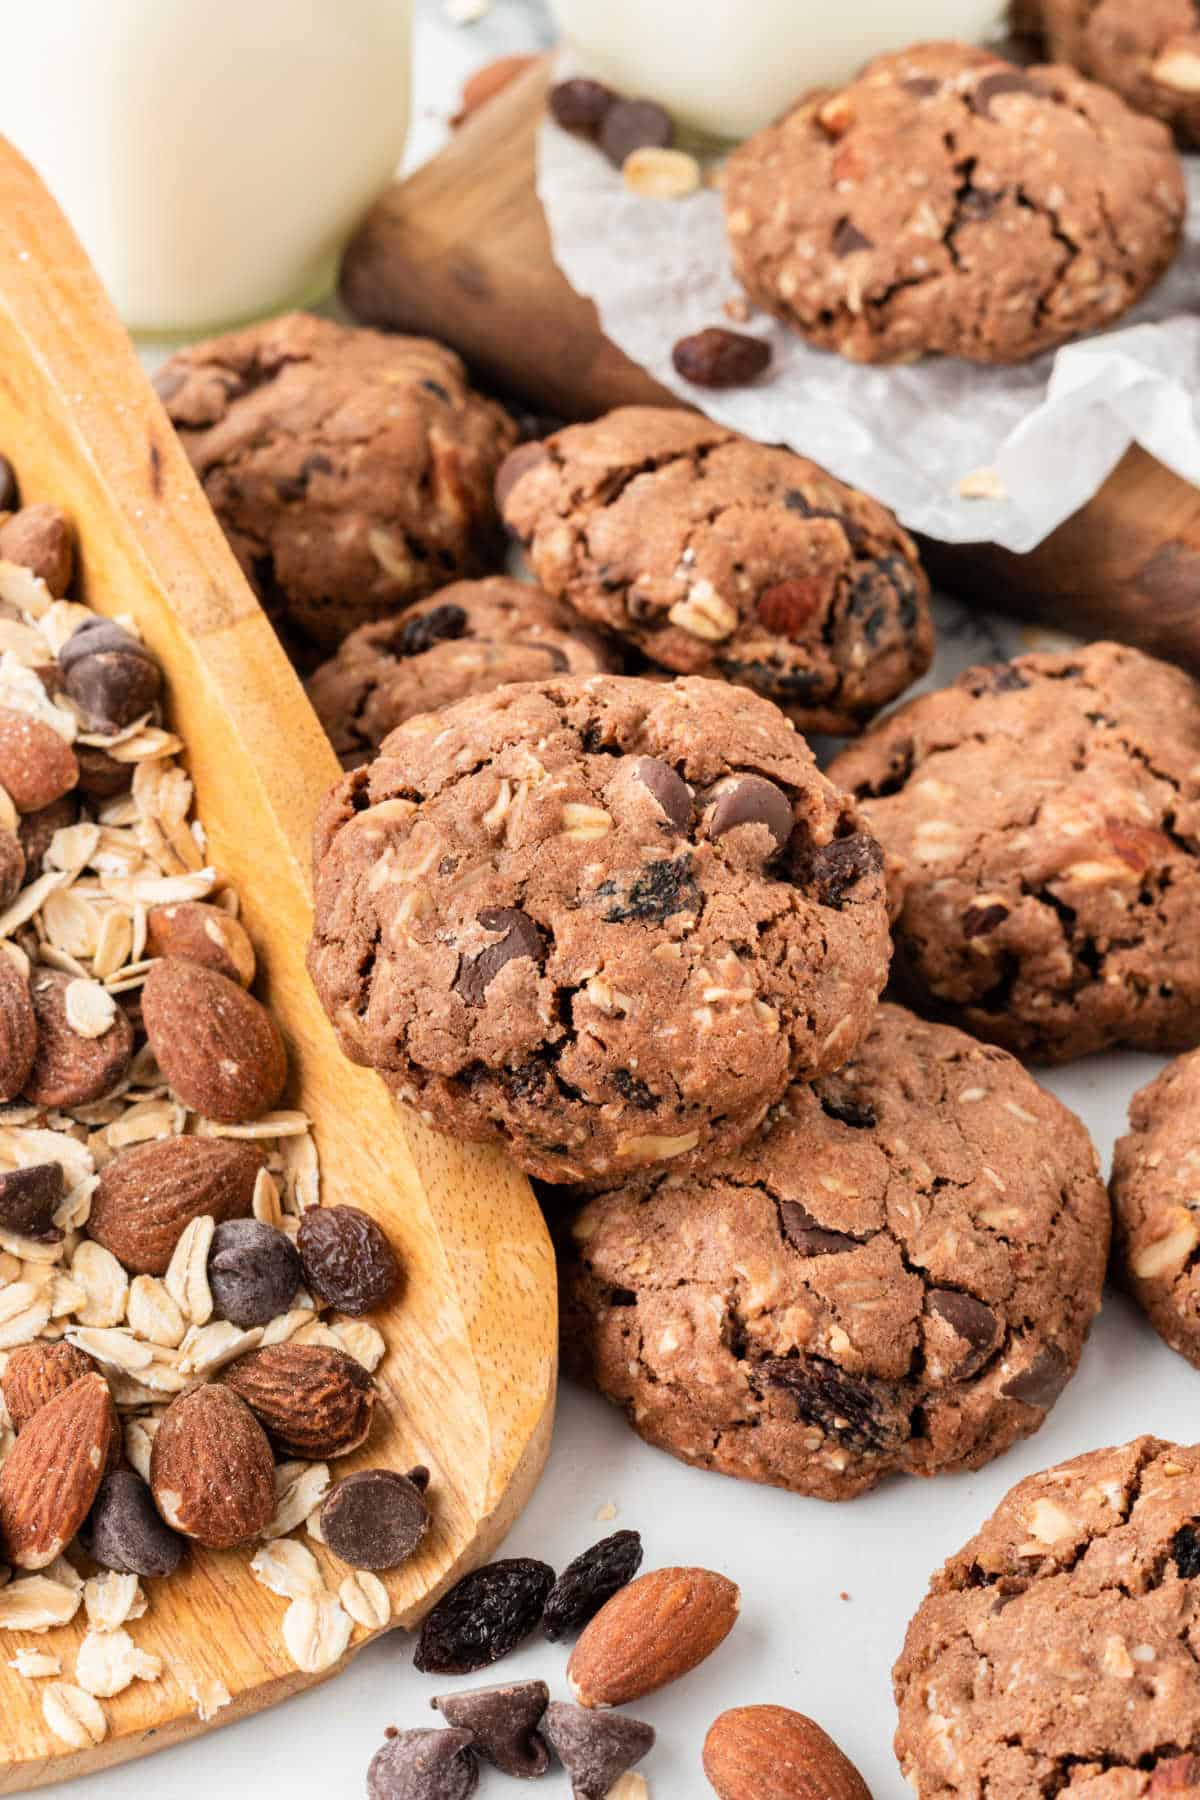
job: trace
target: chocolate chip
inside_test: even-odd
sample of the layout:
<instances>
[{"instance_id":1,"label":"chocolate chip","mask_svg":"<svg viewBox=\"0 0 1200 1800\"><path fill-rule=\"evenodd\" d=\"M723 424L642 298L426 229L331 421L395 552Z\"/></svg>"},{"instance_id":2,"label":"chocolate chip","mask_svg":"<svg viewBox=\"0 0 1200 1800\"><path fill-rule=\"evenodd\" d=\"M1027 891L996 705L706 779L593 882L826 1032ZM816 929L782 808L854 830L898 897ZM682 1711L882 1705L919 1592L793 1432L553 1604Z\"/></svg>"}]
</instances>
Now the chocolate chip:
<instances>
[{"instance_id":1,"label":"chocolate chip","mask_svg":"<svg viewBox=\"0 0 1200 1800\"><path fill-rule=\"evenodd\" d=\"M1011 661L991 664L974 665L960 676L958 684L977 697L984 695L1027 689L1031 684L1020 670Z\"/></svg>"},{"instance_id":2,"label":"chocolate chip","mask_svg":"<svg viewBox=\"0 0 1200 1800\"><path fill-rule=\"evenodd\" d=\"M497 511L503 514L507 500L518 483L526 473L548 459L548 452L543 442L535 441L519 445L508 454L500 465L494 480L494 499Z\"/></svg>"},{"instance_id":3,"label":"chocolate chip","mask_svg":"<svg viewBox=\"0 0 1200 1800\"><path fill-rule=\"evenodd\" d=\"M955 1333L969 1348L954 1370L956 1378L963 1379L978 1372L997 1347L1003 1335L1001 1322L992 1310L972 1295L954 1289L931 1289L926 1297L930 1311L945 1321Z\"/></svg>"},{"instance_id":4,"label":"chocolate chip","mask_svg":"<svg viewBox=\"0 0 1200 1800\"><path fill-rule=\"evenodd\" d=\"M556 1752L572 1784L573 1800L604 1800L621 1775L642 1759L652 1748L656 1734L652 1726L615 1711L598 1711L552 1701L544 1714L542 1730Z\"/></svg>"},{"instance_id":5,"label":"chocolate chip","mask_svg":"<svg viewBox=\"0 0 1200 1800\"><path fill-rule=\"evenodd\" d=\"M805 1258L846 1252L860 1247L859 1241L847 1234L823 1228L803 1206L794 1201L782 1201L780 1205L780 1216L784 1234L790 1244Z\"/></svg>"},{"instance_id":6,"label":"chocolate chip","mask_svg":"<svg viewBox=\"0 0 1200 1800\"><path fill-rule=\"evenodd\" d=\"M653 1110L658 1103L658 1097L646 1083L633 1075L628 1069L618 1068L613 1072L613 1083L622 1098L643 1110Z\"/></svg>"},{"instance_id":7,"label":"chocolate chip","mask_svg":"<svg viewBox=\"0 0 1200 1800\"><path fill-rule=\"evenodd\" d=\"M63 1198L65 1189L62 1166L56 1161L11 1170L0 1174L0 1226L15 1234L45 1242L58 1242L63 1234L54 1224L53 1215Z\"/></svg>"},{"instance_id":8,"label":"chocolate chip","mask_svg":"<svg viewBox=\"0 0 1200 1800\"><path fill-rule=\"evenodd\" d=\"M417 1464L407 1472L406 1478L422 1495L426 1492L430 1483L430 1471L426 1465Z\"/></svg>"},{"instance_id":9,"label":"chocolate chip","mask_svg":"<svg viewBox=\"0 0 1200 1800\"><path fill-rule=\"evenodd\" d=\"M960 212L963 218L978 222L986 221L997 210L1003 198L1003 190L991 191L970 187L961 196L958 203Z\"/></svg>"},{"instance_id":10,"label":"chocolate chip","mask_svg":"<svg viewBox=\"0 0 1200 1800\"><path fill-rule=\"evenodd\" d=\"M451 1729L414 1729L395 1732L373 1757L367 1772L367 1800L468 1800L477 1788L479 1767L471 1752L473 1739L469 1730Z\"/></svg>"},{"instance_id":11,"label":"chocolate chip","mask_svg":"<svg viewBox=\"0 0 1200 1800\"><path fill-rule=\"evenodd\" d=\"M848 217L843 217L836 225L833 232L831 245L834 256L840 259L853 253L874 248L874 241L856 227Z\"/></svg>"},{"instance_id":12,"label":"chocolate chip","mask_svg":"<svg viewBox=\"0 0 1200 1800\"><path fill-rule=\"evenodd\" d=\"M715 389L746 385L761 376L772 362L772 347L766 340L722 327L710 327L679 339L672 349L672 362L676 371L683 379L700 386Z\"/></svg>"},{"instance_id":13,"label":"chocolate chip","mask_svg":"<svg viewBox=\"0 0 1200 1800\"><path fill-rule=\"evenodd\" d=\"M162 674L156 659L136 638L109 619L97 617L83 621L60 651L58 660L67 692L91 722L105 729L121 729L152 708L162 690Z\"/></svg>"},{"instance_id":14,"label":"chocolate chip","mask_svg":"<svg viewBox=\"0 0 1200 1800\"><path fill-rule=\"evenodd\" d=\"M991 102L1001 95L1015 93L1044 97L1046 90L1026 75L1015 69L1001 69L982 78L976 85L970 97L970 108L979 116L991 118Z\"/></svg>"},{"instance_id":15,"label":"chocolate chip","mask_svg":"<svg viewBox=\"0 0 1200 1800\"><path fill-rule=\"evenodd\" d=\"M435 642L459 639L465 632L469 616L464 608L454 603L443 603L422 614L406 619L395 641L395 652L402 657L416 656L429 650Z\"/></svg>"},{"instance_id":16,"label":"chocolate chip","mask_svg":"<svg viewBox=\"0 0 1200 1800\"><path fill-rule=\"evenodd\" d=\"M300 1255L292 1241L281 1231L255 1218L234 1218L219 1223L214 1232L206 1271L217 1315L244 1329L261 1325L289 1311L303 1275Z\"/></svg>"},{"instance_id":17,"label":"chocolate chip","mask_svg":"<svg viewBox=\"0 0 1200 1800\"><path fill-rule=\"evenodd\" d=\"M911 633L917 621L919 585L917 576L911 564L902 556L890 555L871 560L855 574L846 604L847 617L859 623L867 643L873 647L879 643L888 629L903 634Z\"/></svg>"},{"instance_id":18,"label":"chocolate chip","mask_svg":"<svg viewBox=\"0 0 1200 1800\"><path fill-rule=\"evenodd\" d=\"M972 905L967 908L962 919L962 929L964 937L968 940L989 934L1009 916L1009 908L999 903L993 903L984 906Z\"/></svg>"},{"instance_id":19,"label":"chocolate chip","mask_svg":"<svg viewBox=\"0 0 1200 1800\"><path fill-rule=\"evenodd\" d=\"M891 1449L908 1435L907 1424L901 1426L892 1414L893 1398L887 1386L868 1378L849 1375L823 1359L794 1357L768 1360L760 1365L763 1377L772 1385L786 1390L794 1400L799 1417L857 1452L879 1452Z\"/></svg>"},{"instance_id":20,"label":"chocolate chip","mask_svg":"<svg viewBox=\"0 0 1200 1800\"><path fill-rule=\"evenodd\" d=\"M536 1730L549 1702L549 1689L544 1681L532 1680L436 1696L430 1703L451 1725L472 1733L472 1750L502 1773L520 1779L534 1779L546 1773L550 1759L548 1747Z\"/></svg>"},{"instance_id":21,"label":"chocolate chip","mask_svg":"<svg viewBox=\"0 0 1200 1800\"><path fill-rule=\"evenodd\" d=\"M13 465L7 457L0 455L0 511L15 511L19 503L19 491L17 479Z\"/></svg>"},{"instance_id":22,"label":"chocolate chip","mask_svg":"<svg viewBox=\"0 0 1200 1800\"><path fill-rule=\"evenodd\" d=\"M623 902L615 902L603 915L605 923L618 923L632 920L659 923L680 912L700 910L703 895L693 873L693 857L689 853L674 859L653 862L635 877ZM612 882L605 882L595 891L598 897L607 897L616 891Z\"/></svg>"},{"instance_id":23,"label":"chocolate chip","mask_svg":"<svg viewBox=\"0 0 1200 1800\"><path fill-rule=\"evenodd\" d=\"M580 77L560 82L551 89L548 98L548 106L557 123L569 132L595 136L617 97L612 90L598 81Z\"/></svg>"},{"instance_id":24,"label":"chocolate chip","mask_svg":"<svg viewBox=\"0 0 1200 1800\"><path fill-rule=\"evenodd\" d=\"M922 98L929 97L941 91L941 83L935 78L923 76L906 78L900 84L902 89L915 97Z\"/></svg>"},{"instance_id":25,"label":"chocolate chip","mask_svg":"<svg viewBox=\"0 0 1200 1800\"><path fill-rule=\"evenodd\" d=\"M328 1304L357 1317L387 1303L400 1283L400 1267L388 1238L374 1219L360 1209L346 1205L309 1207L302 1218L296 1241L305 1279L313 1292Z\"/></svg>"},{"instance_id":26,"label":"chocolate chip","mask_svg":"<svg viewBox=\"0 0 1200 1800\"><path fill-rule=\"evenodd\" d=\"M388 1469L358 1470L333 1486L322 1505L320 1519L322 1537L334 1554L353 1567L371 1570L392 1569L406 1561L416 1550L429 1528L430 1513L418 1485L409 1477Z\"/></svg>"},{"instance_id":27,"label":"chocolate chip","mask_svg":"<svg viewBox=\"0 0 1200 1800\"><path fill-rule=\"evenodd\" d=\"M834 1075L814 1085L814 1090L825 1114L836 1121L854 1129L873 1129L877 1123L877 1116L871 1104L847 1090L840 1076Z\"/></svg>"},{"instance_id":28,"label":"chocolate chip","mask_svg":"<svg viewBox=\"0 0 1200 1800\"><path fill-rule=\"evenodd\" d=\"M598 132L598 140L601 150L620 169L629 155L638 149L652 147L661 148L670 146L674 138L673 122L666 110L652 100L617 98L606 110Z\"/></svg>"},{"instance_id":29,"label":"chocolate chip","mask_svg":"<svg viewBox=\"0 0 1200 1800\"><path fill-rule=\"evenodd\" d=\"M1000 1390L1003 1396L1029 1405L1047 1409L1054 1403L1065 1386L1070 1373L1064 1353L1052 1343L1041 1350L1030 1367L1016 1376Z\"/></svg>"},{"instance_id":30,"label":"chocolate chip","mask_svg":"<svg viewBox=\"0 0 1200 1800\"><path fill-rule=\"evenodd\" d=\"M882 868L883 854L875 840L865 833L859 832L832 841L819 849L804 854L797 862L796 877L804 884L810 886L818 903L839 910L858 882Z\"/></svg>"},{"instance_id":31,"label":"chocolate chip","mask_svg":"<svg viewBox=\"0 0 1200 1800\"><path fill-rule=\"evenodd\" d=\"M499 939L463 962L453 985L466 1005L477 1008L485 1004L486 991L492 981L506 965L515 960L529 958L539 967L545 962L546 946L541 931L529 915L517 908L489 908L478 914L478 922L485 930L502 934Z\"/></svg>"},{"instance_id":32,"label":"chocolate chip","mask_svg":"<svg viewBox=\"0 0 1200 1800\"><path fill-rule=\"evenodd\" d=\"M782 849L790 838L794 824L792 805L782 790L769 780L755 774L733 777L720 784L713 794L714 803L707 819L707 834L713 841L741 826L765 826L773 840L775 851Z\"/></svg>"},{"instance_id":33,"label":"chocolate chip","mask_svg":"<svg viewBox=\"0 0 1200 1800\"><path fill-rule=\"evenodd\" d=\"M582 1629L607 1601L638 1574L643 1554L640 1533L630 1530L623 1530L606 1537L575 1558L558 1577L546 1602L542 1622L545 1635L553 1643Z\"/></svg>"},{"instance_id":34,"label":"chocolate chip","mask_svg":"<svg viewBox=\"0 0 1200 1800\"><path fill-rule=\"evenodd\" d=\"M84 1531L88 1553L101 1567L121 1573L158 1578L172 1574L182 1559L186 1541L161 1518L147 1483L131 1470L119 1469L103 1478Z\"/></svg>"},{"instance_id":35,"label":"chocolate chip","mask_svg":"<svg viewBox=\"0 0 1200 1800\"><path fill-rule=\"evenodd\" d=\"M1181 1578L1191 1580L1200 1575L1200 1538L1194 1525L1184 1525L1176 1532L1172 1540L1171 1553Z\"/></svg>"},{"instance_id":36,"label":"chocolate chip","mask_svg":"<svg viewBox=\"0 0 1200 1800\"><path fill-rule=\"evenodd\" d=\"M0 906L7 906L19 891L24 879L26 868L26 859L19 837L16 832L0 828Z\"/></svg>"},{"instance_id":37,"label":"chocolate chip","mask_svg":"<svg viewBox=\"0 0 1200 1800\"><path fill-rule=\"evenodd\" d=\"M690 788L670 764L656 757L644 756L637 759L634 765L634 775L649 791L664 815L669 825L679 832L685 831L692 817L692 796Z\"/></svg>"}]
</instances>

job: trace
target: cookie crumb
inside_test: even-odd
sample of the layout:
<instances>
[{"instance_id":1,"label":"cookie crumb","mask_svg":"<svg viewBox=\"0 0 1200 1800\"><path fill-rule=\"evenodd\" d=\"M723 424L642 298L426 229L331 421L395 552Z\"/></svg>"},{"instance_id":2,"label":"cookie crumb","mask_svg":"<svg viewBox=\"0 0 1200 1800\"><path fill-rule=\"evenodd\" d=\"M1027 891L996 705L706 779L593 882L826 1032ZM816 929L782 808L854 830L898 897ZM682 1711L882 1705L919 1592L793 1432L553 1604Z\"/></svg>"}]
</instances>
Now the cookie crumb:
<instances>
[{"instance_id":1,"label":"cookie crumb","mask_svg":"<svg viewBox=\"0 0 1200 1800\"><path fill-rule=\"evenodd\" d=\"M617 1517L619 1511L613 1502L607 1502L596 1511L594 1517L597 1522L609 1521Z\"/></svg>"},{"instance_id":2,"label":"cookie crumb","mask_svg":"<svg viewBox=\"0 0 1200 1800\"><path fill-rule=\"evenodd\" d=\"M1008 498L1007 492L996 470L990 467L981 467L963 476L955 485L955 491L959 497L966 499L999 500Z\"/></svg>"}]
</instances>

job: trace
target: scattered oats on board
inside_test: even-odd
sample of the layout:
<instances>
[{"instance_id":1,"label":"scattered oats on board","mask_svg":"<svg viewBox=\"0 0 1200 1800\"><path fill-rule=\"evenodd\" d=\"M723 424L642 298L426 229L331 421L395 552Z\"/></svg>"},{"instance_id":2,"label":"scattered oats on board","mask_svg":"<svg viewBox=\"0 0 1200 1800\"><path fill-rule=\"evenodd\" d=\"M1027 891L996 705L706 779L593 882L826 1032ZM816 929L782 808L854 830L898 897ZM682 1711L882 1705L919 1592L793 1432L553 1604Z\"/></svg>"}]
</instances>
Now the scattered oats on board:
<instances>
[{"instance_id":1,"label":"scattered oats on board","mask_svg":"<svg viewBox=\"0 0 1200 1800\"><path fill-rule=\"evenodd\" d=\"M179 1682L195 1706L198 1718L203 1722L208 1722L223 1708L231 1703L231 1696L226 1686L220 1679L209 1675L198 1675L184 1666L175 1670Z\"/></svg>"},{"instance_id":2,"label":"scattered oats on board","mask_svg":"<svg viewBox=\"0 0 1200 1800\"><path fill-rule=\"evenodd\" d=\"M286 1648L297 1668L306 1673L321 1673L338 1661L348 1647L353 1627L352 1621L333 1595L324 1590L316 1595L308 1594L292 1601L284 1616L282 1631Z\"/></svg>"},{"instance_id":3,"label":"scattered oats on board","mask_svg":"<svg viewBox=\"0 0 1200 1800\"><path fill-rule=\"evenodd\" d=\"M100 1744L107 1735L108 1725L104 1710L93 1696L74 1684L63 1681L52 1681L42 1691L42 1711L46 1723L54 1734L73 1748L83 1750Z\"/></svg>"}]
</instances>

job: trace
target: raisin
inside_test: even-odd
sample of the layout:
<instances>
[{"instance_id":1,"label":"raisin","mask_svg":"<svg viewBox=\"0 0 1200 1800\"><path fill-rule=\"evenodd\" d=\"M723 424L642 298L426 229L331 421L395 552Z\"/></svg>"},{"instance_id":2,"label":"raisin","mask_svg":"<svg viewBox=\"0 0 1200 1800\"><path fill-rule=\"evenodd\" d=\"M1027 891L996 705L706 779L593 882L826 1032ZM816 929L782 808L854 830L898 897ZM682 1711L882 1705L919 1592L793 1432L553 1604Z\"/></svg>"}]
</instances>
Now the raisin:
<instances>
[{"instance_id":1,"label":"raisin","mask_svg":"<svg viewBox=\"0 0 1200 1800\"><path fill-rule=\"evenodd\" d=\"M972 905L967 908L962 918L962 928L964 937L969 940L979 936L988 935L1008 917L1008 908L999 902L984 906Z\"/></svg>"},{"instance_id":2,"label":"raisin","mask_svg":"<svg viewBox=\"0 0 1200 1800\"><path fill-rule=\"evenodd\" d=\"M1171 1547L1171 1554L1181 1578L1187 1580L1195 1579L1200 1573L1200 1540L1194 1525L1185 1525L1178 1530L1172 1540Z\"/></svg>"},{"instance_id":3,"label":"raisin","mask_svg":"<svg viewBox=\"0 0 1200 1800\"><path fill-rule=\"evenodd\" d=\"M571 1562L556 1581L546 1602L542 1622L546 1637L555 1642L581 1630L611 1597L633 1579L641 1565L643 1554L640 1533L623 1529L598 1542Z\"/></svg>"},{"instance_id":4,"label":"raisin","mask_svg":"<svg viewBox=\"0 0 1200 1800\"><path fill-rule=\"evenodd\" d=\"M672 351L672 362L677 373L690 383L710 388L725 388L744 385L759 377L768 367L772 358L771 346L766 340L720 327L710 327L678 340Z\"/></svg>"},{"instance_id":5,"label":"raisin","mask_svg":"<svg viewBox=\"0 0 1200 1800\"><path fill-rule=\"evenodd\" d=\"M635 920L661 923L674 914L684 911L700 911L702 894L693 874L693 858L689 853L674 859L655 862L640 872L630 886L626 900L613 905L604 913L604 922L615 923ZM613 892L611 884L605 883L598 893Z\"/></svg>"},{"instance_id":6,"label":"raisin","mask_svg":"<svg viewBox=\"0 0 1200 1800\"><path fill-rule=\"evenodd\" d=\"M855 1129L873 1129L877 1122L876 1113L870 1104L843 1090L837 1091L830 1082L817 1084L815 1091L825 1114L836 1121Z\"/></svg>"},{"instance_id":7,"label":"raisin","mask_svg":"<svg viewBox=\"0 0 1200 1800\"><path fill-rule=\"evenodd\" d=\"M867 1378L849 1376L831 1364L816 1358L771 1359L762 1365L762 1373L771 1385L785 1389L793 1398L800 1417L859 1453L888 1451L908 1433L886 1416L890 1395L882 1385Z\"/></svg>"},{"instance_id":8,"label":"raisin","mask_svg":"<svg viewBox=\"0 0 1200 1800\"><path fill-rule=\"evenodd\" d=\"M598 130L598 145L617 168L621 168L628 156L640 148L668 148L674 140L674 126L669 114L656 101L618 98L605 111Z\"/></svg>"},{"instance_id":9,"label":"raisin","mask_svg":"<svg viewBox=\"0 0 1200 1800\"><path fill-rule=\"evenodd\" d=\"M312 1207L303 1216L296 1242L308 1287L322 1300L344 1312L359 1316L387 1302L400 1281L399 1265L388 1240L375 1220L355 1207Z\"/></svg>"},{"instance_id":10,"label":"raisin","mask_svg":"<svg viewBox=\"0 0 1200 1800\"><path fill-rule=\"evenodd\" d=\"M859 832L833 841L826 845L803 855L797 862L796 879L810 888L819 904L840 910L847 896L862 878L882 868L883 855L879 845L868 834Z\"/></svg>"},{"instance_id":11,"label":"raisin","mask_svg":"<svg viewBox=\"0 0 1200 1800\"><path fill-rule=\"evenodd\" d=\"M977 665L966 671L959 679L959 684L975 697L990 694L1021 690L1029 687L1030 683L1013 663L998 663Z\"/></svg>"},{"instance_id":12,"label":"raisin","mask_svg":"<svg viewBox=\"0 0 1200 1800\"><path fill-rule=\"evenodd\" d=\"M901 630L911 631L917 620L917 583L913 569L902 556L892 555L875 559L857 574L851 588L847 609L849 617L860 622L865 640L872 648L879 643L887 626L894 620Z\"/></svg>"},{"instance_id":13,"label":"raisin","mask_svg":"<svg viewBox=\"0 0 1200 1800\"><path fill-rule=\"evenodd\" d=\"M657 1105L657 1097L647 1084L635 1076L627 1069L619 1068L613 1073L613 1082L622 1098L642 1110L651 1110Z\"/></svg>"},{"instance_id":14,"label":"raisin","mask_svg":"<svg viewBox=\"0 0 1200 1800\"><path fill-rule=\"evenodd\" d=\"M438 605L424 614L408 620L401 629L396 647L399 655L406 657L423 654L436 642L456 639L462 636L468 623L467 614L463 607L451 603Z\"/></svg>"},{"instance_id":15,"label":"raisin","mask_svg":"<svg viewBox=\"0 0 1200 1800\"><path fill-rule=\"evenodd\" d=\"M468 1573L439 1601L423 1622L414 1658L415 1667L424 1673L467 1674L486 1667L507 1655L536 1629L555 1580L554 1571L545 1563L529 1558L502 1559Z\"/></svg>"},{"instance_id":16,"label":"raisin","mask_svg":"<svg viewBox=\"0 0 1200 1800\"><path fill-rule=\"evenodd\" d=\"M814 703L825 696L831 684L820 673L810 669L785 669L760 659L753 660L726 658L720 661L721 672L728 680L746 685L761 693L778 696L798 704Z\"/></svg>"}]
</instances>

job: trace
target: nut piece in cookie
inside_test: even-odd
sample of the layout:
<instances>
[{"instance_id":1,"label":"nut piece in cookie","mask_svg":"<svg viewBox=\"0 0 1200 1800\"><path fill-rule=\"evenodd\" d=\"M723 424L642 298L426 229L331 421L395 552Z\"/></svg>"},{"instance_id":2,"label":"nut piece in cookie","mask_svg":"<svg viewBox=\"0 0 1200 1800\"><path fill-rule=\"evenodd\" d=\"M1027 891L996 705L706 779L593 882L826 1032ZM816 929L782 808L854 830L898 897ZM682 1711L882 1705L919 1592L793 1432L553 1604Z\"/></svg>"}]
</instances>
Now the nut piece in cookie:
<instances>
[{"instance_id":1,"label":"nut piece in cookie","mask_svg":"<svg viewBox=\"0 0 1200 1800\"><path fill-rule=\"evenodd\" d=\"M1049 55L1118 93L1135 110L1164 120L1185 144L1200 145L1200 27L1192 0L1039 0L1040 23Z\"/></svg>"},{"instance_id":2,"label":"nut piece in cookie","mask_svg":"<svg viewBox=\"0 0 1200 1800\"><path fill-rule=\"evenodd\" d=\"M953 1011L967 1028L1030 1059L1057 1063L1117 1045L1158 1052L1191 1048L1200 1038L1200 685L1182 671L1123 646L1098 642L1069 653L1030 655L968 670L951 686L909 702L834 761L829 777L858 797L869 826L895 864L897 970L921 1004Z\"/></svg>"},{"instance_id":3,"label":"nut piece in cookie","mask_svg":"<svg viewBox=\"0 0 1200 1800\"><path fill-rule=\"evenodd\" d=\"M849 804L819 773L808 747L771 704L726 682L566 677L504 688L410 720L388 739L375 763L344 778L325 802L316 837L316 919L308 966L344 1047L446 1133L504 1144L523 1166L550 1182L623 1178L638 1167L699 1158L744 1141L789 1082L835 1069L865 1036L886 971L887 935L881 855Z\"/></svg>"},{"instance_id":4,"label":"nut piece in cookie","mask_svg":"<svg viewBox=\"0 0 1200 1800\"><path fill-rule=\"evenodd\" d=\"M851 733L927 669L934 646L927 583L912 542L886 509L787 449L761 446L694 414L636 406L557 432L540 447L523 445L501 472L502 508L543 587L594 623L608 627L662 668L723 677L771 697L802 730Z\"/></svg>"},{"instance_id":5,"label":"nut piece in cookie","mask_svg":"<svg viewBox=\"0 0 1200 1800\"><path fill-rule=\"evenodd\" d=\"M303 314L292 314L181 350L158 374L158 390L239 561L276 623L308 643L331 649L357 625L392 613L455 577L482 573L499 551L492 488L496 468L517 438L508 414L470 389L460 359L433 341L347 327Z\"/></svg>"},{"instance_id":6,"label":"nut piece in cookie","mask_svg":"<svg viewBox=\"0 0 1200 1800\"><path fill-rule=\"evenodd\" d=\"M436 711L466 696L486 692L510 682L617 671L621 665L617 651L564 606L528 583L499 576L454 584L396 616L359 627L310 678L307 693L345 768L357 767L374 755L388 733L417 713Z\"/></svg>"},{"instance_id":7,"label":"nut piece in cookie","mask_svg":"<svg viewBox=\"0 0 1200 1800\"><path fill-rule=\"evenodd\" d=\"M1200 1274L1195 1253L1200 1246L1200 1218L1196 1211L1200 1157L1200 1050L1177 1058L1133 1098L1130 1109L1130 1131L1116 1144L1111 1182L1118 1268L1130 1289L1164 1342L1200 1367Z\"/></svg>"},{"instance_id":8,"label":"nut piece in cookie","mask_svg":"<svg viewBox=\"0 0 1200 1800\"><path fill-rule=\"evenodd\" d=\"M899 1718L894 1747L902 1772L916 1793L954 1800L986 1794L998 1800L1067 1793L1075 1800L1130 1800L1195 1794L1200 1777L1200 1696L1193 1641L1200 1554L1200 1450L1143 1436L1124 1446L1093 1451L1029 1477L1013 1487L977 1534L935 1573L892 1673Z\"/></svg>"},{"instance_id":9,"label":"nut piece in cookie","mask_svg":"<svg viewBox=\"0 0 1200 1800\"><path fill-rule=\"evenodd\" d=\"M989 52L954 43L928 43L876 58L841 92L817 91L740 147L729 159L723 190L734 268L751 299L816 345L860 362L908 362L935 352L987 364L1013 364L1117 320L1155 284L1176 254L1186 207L1182 168L1168 131L1067 66L1014 67Z\"/></svg>"},{"instance_id":10,"label":"nut piece in cookie","mask_svg":"<svg viewBox=\"0 0 1200 1800\"><path fill-rule=\"evenodd\" d=\"M624 1409L640 1436L684 1461L829 1500L851 1498L896 1472L926 1475L981 1466L1039 1427L1072 1373L1100 1301L1109 1237L1109 1208L1092 1147L1081 1124L1004 1052L885 1004L866 1043L839 1073L792 1088L756 1139L699 1169L637 1181L591 1200L575 1220L563 1257L563 1360Z\"/></svg>"}]
</instances>

